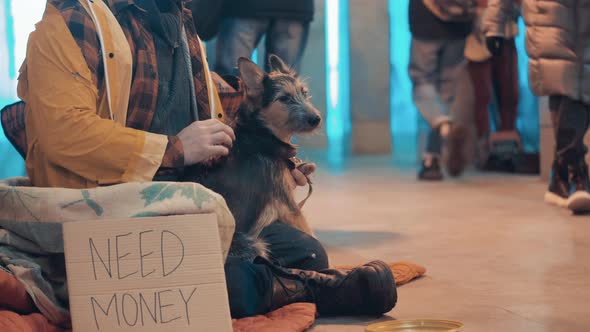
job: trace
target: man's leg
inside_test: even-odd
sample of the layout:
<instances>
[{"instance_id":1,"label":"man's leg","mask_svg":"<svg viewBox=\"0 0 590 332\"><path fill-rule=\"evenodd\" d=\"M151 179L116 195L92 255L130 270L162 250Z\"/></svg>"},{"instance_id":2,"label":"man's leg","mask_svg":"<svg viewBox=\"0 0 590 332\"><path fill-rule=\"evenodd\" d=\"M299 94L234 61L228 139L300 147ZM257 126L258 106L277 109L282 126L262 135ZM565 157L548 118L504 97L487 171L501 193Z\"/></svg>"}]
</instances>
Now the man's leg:
<instances>
[{"instance_id":1,"label":"man's leg","mask_svg":"<svg viewBox=\"0 0 590 332\"><path fill-rule=\"evenodd\" d=\"M309 32L309 22L293 20L277 19L272 22L269 27L266 36L266 55L265 59L269 58L270 54L274 54L278 56L290 67L299 72L302 58L307 44Z\"/></svg>"},{"instance_id":2,"label":"man's leg","mask_svg":"<svg viewBox=\"0 0 590 332\"><path fill-rule=\"evenodd\" d=\"M474 90L475 100L474 112L478 138L483 138L489 135L490 131L489 114L489 106L492 96L492 59L482 62L469 62L468 67Z\"/></svg>"},{"instance_id":3,"label":"man's leg","mask_svg":"<svg viewBox=\"0 0 590 332\"><path fill-rule=\"evenodd\" d=\"M236 74L237 60L241 57L250 58L254 50L260 41L269 24L269 20L258 19L226 18L223 22L218 38L217 43L215 67L215 71L221 75L230 74Z\"/></svg>"},{"instance_id":4,"label":"man's leg","mask_svg":"<svg viewBox=\"0 0 590 332\"><path fill-rule=\"evenodd\" d=\"M590 117L588 112L589 106L580 101L574 100L568 97L562 97L557 116L556 147L556 151L558 158L562 158L567 164L575 164L583 161L586 153L586 148L583 141L586 131L590 122Z\"/></svg>"},{"instance_id":5,"label":"man's leg","mask_svg":"<svg viewBox=\"0 0 590 332\"><path fill-rule=\"evenodd\" d=\"M567 202L567 207L575 213L590 212L590 182L588 178L588 167L585 161L585 157L587 149L583 141L589 125L590 125L590 106L580 101L574 100L568 97L562 97L557 110L556 151L556 162L563 173L567 168L568 176L569 196Z\"/></svg>"},{"instance_id":6,"label":"man's leg","mask_svg":"<svg viewBox=\"0 0 590 332\"><path fill-rule=\"evenodd\" d=\"M409 71L413 86L413 97L415 105L422 116L428 123L430 127L424 159L418 175L419 179L426 180L438 180L442 179L442 175L439 165L439 158L441 154L442 146L442 140L439 129L441 125L449 121L447 106L443 104L437 89L437 83L439 79L439 53L445 43L434 41L429 41L412 38L410 66Z\"/></svg>"},{"instance_id":7,"label":"man's leg","mask_svg":"<svg viewBox=\"0 0 590 332\"><path fill-rule=\"evenodd\" d=\"M439 62L440 74L438 78L438 86L441 99L445 106L444 110L447 110L447 114L457 94L460 92L457 88L457 78L466 63L464 55L465 44L465 40L461 39L459 40L450 40L446 42L440 53Z\"/></svg>"},{"instance_id":8,"label":"man's leg","mask_svg":"<svg viewBox=\"0 0 590 332\"><path fill-rule=\"evenodd\" d=\"M480 169L485 169L488 165L490 148L489 145L490 128L489 117L489 106L492 96L492 59L481 62L468 62L468 68L474 93L474 118L476 126L477 137L476 166Z\"/></svg>"},{"instance_id":9,"label":"man's leg","mask_svg":"<svg viewBox=\"0 0 590 332\"><path fill-rule=\"evenodd\" d=\"M550 176L548 189L544 196L545 203L562 207L567 207L567 201L569 197L569 190L568 169L564 162L557 157L557 152L555 154ZM564 97L560 96L549 96L549 104L550 114L554 132L554 137L557 137L557 134L559 126L559 110Z\"/></svg>"},{"instance_id":10,"label":"man's leg","mask_svg":"<svg viewBox=\"0 0 590 332\"><path fill-rule=\"evenodd\" d=\"M328 256L324 248L318 240L299 230L282 223L276 222L264 229L260 236L268 245L270 256L270 260L277 265L288 268L294 268L304 270L319 271L329 268Z\"/></svg>"},{"instance_id":11,"label":"man's leg","mask_svg":"<svg viewBox=\"0 0 590 332\"><path fill-rule=\"evenodd\" d=\"M450 110L452 121L441 126L441 137L446 141L448 154L447 153L446 167L449 174L453 176L459 176L463 171L466 163L465 146L468 134L467 128L462 121L465 114L454 114L468 112L472 107L473 103L468 103L473 93L466 93L466 88L471 88L471 82L467 68L467 64L464 56L465 40L449 40L443 48L439 59L440 63L439 90L441 98L446 106L446 109Z\"/></svg>"},{"instance_id":12,"label":"man's leg","mask_svg":"<svg viewBox=\"0 0 590 332\"><path fill-rule=\"evenodd\" d=\"M232 317L237 318L246 317L266 313L292 303L303 302L316 303L320 314L368 314L372 315L386 313L396 305L397 295L393 274L387 264L377 261L366 264L350 271L329 270L327 254L319 242L311 237L289 226L277 223L264 230L261 236L268 242L272 261L257 259L254 263L235 257L228 257L225 266L226 279Z\"/></svg>"},{"instance_id":13,"label":"man's leg","mask_svg":"<svg viewBox=\"0 0 590 332\"><path fill-rule=\"evenodd\" d=\"M514 39L505 42L501 56L494 57L493 62L494 80L497 92L500 115L501 123L500 121L499 131L515 131L518 112L519 84L518 79L518 57Z\"/></svg>"}]
</instances>

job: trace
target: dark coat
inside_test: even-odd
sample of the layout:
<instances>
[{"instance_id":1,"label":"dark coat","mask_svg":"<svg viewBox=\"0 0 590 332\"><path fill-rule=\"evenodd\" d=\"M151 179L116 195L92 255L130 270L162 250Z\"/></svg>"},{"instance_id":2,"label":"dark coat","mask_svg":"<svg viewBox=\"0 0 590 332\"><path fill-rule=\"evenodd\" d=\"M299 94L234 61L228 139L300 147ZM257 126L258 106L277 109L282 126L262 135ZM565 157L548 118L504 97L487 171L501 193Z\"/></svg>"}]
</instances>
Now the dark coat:
<instances>
[{"instance_id":1,"label":"dark coat","mask_svg":"<svg viewBox=\"0 0 590 332\"><path fill-rule=\"evenodd\" d=\"M428 9L423 0L410 0L409 11L409 17L410 27L413 37L424 40L453 40L466 38L471 33L473 22L445 22Z\"/></svg>"},{"instance_id":2,"label":"dark coat","mask_svg":"<svg viewBox=\"0 0 590 332\"><path fill-rule=\"evenodd\" d=\"M314 0L226 0L224 13L226 17L255 18L290 19L304 21L312 21L314 16Z\"/></svg>"}]
</instances>

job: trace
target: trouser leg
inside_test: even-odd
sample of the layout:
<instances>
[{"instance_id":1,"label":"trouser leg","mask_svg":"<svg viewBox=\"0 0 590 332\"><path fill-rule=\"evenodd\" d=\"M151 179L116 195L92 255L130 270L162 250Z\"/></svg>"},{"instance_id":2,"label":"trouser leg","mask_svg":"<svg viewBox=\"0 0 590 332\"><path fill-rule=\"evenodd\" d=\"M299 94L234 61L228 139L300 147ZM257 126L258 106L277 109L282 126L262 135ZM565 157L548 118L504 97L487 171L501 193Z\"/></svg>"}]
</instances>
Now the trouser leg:
<instances>
[{"instance_id":1,"label":"trouser leg","mask_svg":"<svg viewBox=\"0 0 590 332\"><path fill-rule=\"evenodd\" d=\"M444 42L423 40L412 38L411 55L409 72L413 85L413 97L416 107L421 115L428 123L430 127L426 149L426 154L433 154L437 155L441 153L442 139L438 129L441 124L449 121L448 114L448 109L441 99L437 84L439 80L440 71L439 64L439 53L444 46Z\"/></svg>"},{"instance_id":2,"label":"trouser leg","mask_svg":"<svg viewBox=\"0 0 590 332\"><path fill-rule=\"evenodd\" d=\"M270 25L266 35L266 62L271 54L279 56L285 63L296 71L300 70L301 61L307 44L309 32L309 23L303 21L282 19L278 19L273 21Z\"/></svg>"},{"instance_id":3,"label":"trouser leg","mask_svg":"<svg viewBox=\"0 0 590 332\"><path fill-rule=\"evenodd\" d=\"M489 105L491 101L492 93L492 66L491 59L483 62L470 62L468 67L473 86L475 98L474 103L475 120L478 138L484 137L490 133L489 112Z\"/></svg>"},{"instance_id":4,"label":"trouser leg","mask_svg":"<svg viewBox=\"0 0 590 332\"><path fill-rule=\"evenodd\" d=\"M556 129L556 154L558 159L562 160L567 164L573 164L577 163L583 159L587 151L584 142L584 137L590 123L590 106L580 101L574 100L568 97L560 97L558 102L554 100L558 97L553 97L553 109L557 111L555 115Z\"/></svg>"},{"instance_id":5,"label":"trouser leg","mask_svg":"<svg viewBox=\"0 0 590 332\"><path fill-rule=\"evenodd\" d=\"M272 273L268 266L248 262L236 257L228 257L225 264L225 270L227 287L231 314L233 318L239 318L252 316L267 313L271 307L273 280Z\"/></svg>"},{"instance_id":6,"label":"trouser leg","mask_svg":"<svg viewBox=\"0 0 590 332\"><path fill-rule=\"evenodd\" d=\"M499 111L500 115L500 124L499 129L502 131L512 131L516 129L516 124L518 112L519 85L518 80L518 63L517 52L514 39L506 41L505 46L501 55L493 58L493 72L495 85L498 98Z\"/></svg>"},{"instance_id":7,"label":"trouser leg","mask_svg":"<svg viewBox=\"0 0 590 332\"><path fill-rule=\"evenodd\" d=\"M223 22L222 27L218 36L216 53L215 70L218 74L224 75L229 74L237 74L236 70L237 62L240 57L250 58L265 32L269 24L269 20L261 19L226 18Z\"/></svg>"}]
</instances>

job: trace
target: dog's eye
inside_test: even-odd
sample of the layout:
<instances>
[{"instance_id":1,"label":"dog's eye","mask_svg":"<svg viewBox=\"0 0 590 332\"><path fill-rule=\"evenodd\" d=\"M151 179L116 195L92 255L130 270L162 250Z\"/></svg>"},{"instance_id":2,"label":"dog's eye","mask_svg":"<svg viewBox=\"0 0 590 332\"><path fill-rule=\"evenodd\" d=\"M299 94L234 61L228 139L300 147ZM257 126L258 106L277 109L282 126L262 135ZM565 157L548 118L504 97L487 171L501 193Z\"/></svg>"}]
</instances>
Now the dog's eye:
<instances>
[{"instance_id":1,"label":"dog's eye","mask_svg":"<svg viewBox=\"0 0 590 332\"><path fill-rule=\"evenodd\" d=\"M278 100L283 103L286 103L290 101L291 99L292 98L288 95L284 95L280 97L279 96Z\"/></svg>"},{"instance_id":2,"label":"dog's eye","mask_svg":"<svg viewBox=\"0 0 590 332\"><path fill-rule=\"evenodd\" d=\"M307 89L303 88L301 92L302 92L303 96L307 98L309 95L309 91Z\"/></svg>"}]
</instances>

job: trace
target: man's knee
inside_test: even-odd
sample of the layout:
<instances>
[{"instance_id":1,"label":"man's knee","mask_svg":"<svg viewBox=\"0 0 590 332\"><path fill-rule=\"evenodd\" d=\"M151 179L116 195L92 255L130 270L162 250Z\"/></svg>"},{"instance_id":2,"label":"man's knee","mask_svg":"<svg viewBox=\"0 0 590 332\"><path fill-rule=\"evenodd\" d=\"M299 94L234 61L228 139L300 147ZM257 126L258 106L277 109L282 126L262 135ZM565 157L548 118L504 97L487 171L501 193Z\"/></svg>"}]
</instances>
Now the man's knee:
<instances>
[{"instance_id":1,"label":"man's knee","mask_svg":"<svg viewBox=\"0 0 590 332\"><path fill-rule=\"evenodd\" d=\"M304 267L308 270L318 271L323 270L329 268L329 258L327 253L324 247L320 242L320 241L310 236L306 243L310 251L310 258L307 263Z\"/></svg>"},{"instance_id":2,"label":"man's knee","mask_svg":"<svg viewBox=\"0 0 590 332\"><path fill-rule=\"evenodd\" d=\"M276 222L264 229L260 236L268 243L271 256L274 261L278 264L285 267L317 271L325 269L329 267L328 255L325 249L322 245L319 240L291 226L278 222Z\"/></svg>"}]
</instances>

